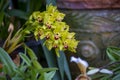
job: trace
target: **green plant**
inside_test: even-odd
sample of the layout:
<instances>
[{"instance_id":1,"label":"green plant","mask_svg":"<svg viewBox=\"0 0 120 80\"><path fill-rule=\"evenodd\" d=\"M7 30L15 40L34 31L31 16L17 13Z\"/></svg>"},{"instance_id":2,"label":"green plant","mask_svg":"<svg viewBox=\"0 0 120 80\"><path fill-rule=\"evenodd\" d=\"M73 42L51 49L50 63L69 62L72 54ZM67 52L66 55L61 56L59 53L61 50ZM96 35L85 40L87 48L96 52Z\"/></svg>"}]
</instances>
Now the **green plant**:
<instances>
[{"instance_id":1,"label":"green plant","mask_svg":"<svg viewBox=\"0 0 120 80\"><path fill-rule=\"evenodd\" d=\"M112 63L111 62L111 67L110 68L114 71L114 75L112 76L112 80L119 80L120 76L119 72L120 72L119 68L120 69L119 65L120 63L120 48L118 47L108 47L107 50L107 54Z\"/></svg>"},{"instance_id":2,"label":"green plant","mask_svg":"<svg viewBox=\"0 0 120 80\"><path fill-rule=\"evenodd\" d=\"M13 25L14 27L15 25L13 35L20 27L21 29L21 25L23 25L31 14L32 12L40 10L41 11L45 10L45 7L46 5L44 0L38 0L40 1L35 0L27 0L29 1L20 0L14 1L16 0L0 0L0 16L1 14L0 21L0 29L1 27L0 32L0 38L1 40L5 40L9 34L10 33L5 33L8 32L8 28L11 22ZM37 1L37 3L35 2Z\"/></svg>"},{"instance_id":3,"label":"green plant","mask_svg":"<svg viewBox=\"0 0 120 80\"><path fill-rule=\"evenodd\" d=\"M1 61L3 65L3 70L2 68L3 75L1 76L0 74L0 80L2 79L3 80L51 80L53 77L57 69L58 68L42 68L42 67L38 61L37 60L37 56L36 58L35 54L29 47L25 46L25 53L20 52L19 55L22 60L22 61L19 66L16 66L15 64L8 54L4 49L0 48L0 61Z\"/></svg>"},{"instance_id":4,"label":"green plant","mask_svg":"<svg viewBox=\"0 0 120 80\"><path fill-rule=\"evenodd\" d=\"M55 5L56 4L56 0L44 0L46 1L42 0L38 1L36 0L29 0L25 1L21 0L16 1L15 5L14 2L14 0L11 0L13 4L13 6L10 6L10 2L7 0L8 1L7 6L4 10L5 17L8 17L10 19L9 22L7 18L3 18L7 21L4 21L9 23L5 24L7 23L4 24L8 26L4 26L1 28L3 28L0 33L0 38L3 39L4 36L4 41L6 39L5 43L4 43L3 47L8 54L10 54L19 47L23 45L25 40L26 40L26 37L30 35L28 33L30 30L30 34L33 33L33 28L29 27L31 26L27 27L23 24L25 23L27 19L28 21L28 16L29 16L35 11L41 11L41 12L46 10L46 7L44 6L51 4ZM49 50L48 51L48 46L43 45L45 40L45 38L42 40L41 41L42 48L44 52L45 57L47 61L48 66L51 67L59 67L59 71L57 71L55 75L54 80L64 80L66 75L67 80L68 79L71 80L71 77L69 68L66 57L63 51L63 50L67 50L67 48L70 50L75 51L74 43L73 45L72 43L71 45L71 49L69 45L69 48L67 47L71 41L73 43L75 41L74 38L74 33L70 33L72 34L72 39L74 40L73 42L68 39L69 40L65 40L69 43L67 45L66 42L63 46L60 40L60 39L57 41L54 42L60 43L60 45L58 44L56 44L60 47L58 48L56 48L54 52L54 50L52 46L50 50L50 47L52 44L49 46ZM14 28L14 31L11 30L10 33L6 33L8 29L10 23L12 23ZM62 24L66 26L66 23L62 22L61 22ZM12 9L8 9L8 7L12 7ZM6 38L5 36L2 35L5 34L6 34ZM60 57L56 57L56 53L58 56ZM51 40L53 43L54 41L55 40ZM70 34L66 32L69 36ZM75 45L77 45L77 41L75 44ZM5 0L0 0L3 1L7 1ZM63 15L65 14L59 13ZM7 35L8 37L6 40ZM68 27L67 27L68 29L70 28ZM64 48L65 46L66 48L66 49ZM36 28L35 26L34 29ZM37 3L35 2L37 1ZM17 7L16 5L17 3ZM2 6L1 8L3 8ZM4 4L3 5L4 7ZM21 26L22 25L24 26ZM60 49L60 52L59 50Z\"/></svg>"},{"instance_id":5,"label":"green plant","mask_svg":"<svg viewBox=\"0 0 120 80\"><path fill-rule=\"evenodd\" d=\"M25 25L25 29L23 31L29 34L29 33L33 32L36 39L37 40L41 40L41 42L48 64L49 67L58 66L60 71L60 73L59 73L61 77L60 76L59 80L64 80L64 71L65 73L66 74L68 79L71 80L70 72L69 69L65 55L63 51L66 50L68 50L73 52L77 51L75 50L79 41L75 40L75 36L74 38L75 33L71 32L69 32L69 26L64 22L62 22L63 19L65 15L64 14L59 12L57 9L57 7L50 5L48 5L46 9L47 10L43 12L39 12L39 11L33 13L28 20ZM57 57L52 53L56 53ZM55 63L57 62L58 64ZM55 52L54 51L55 49ZM62 66L63 65L65 66Z\"/></svg>"},{"instance_id":6,"label":"green plant","mask_svg":"<svg viewBox=\"0 0 120 80\"><path fill-rule=\"evenodd\" d=\"M46 10L47 11L41 12L37 11L33 13L24 25L12 36L13 30L10 30L10 33L3 46L3 47L7 53L11 53L19 47L24 44L25 37L30 34L33 33L34 33L36 40L42 39L41 40L41 44L44 51L47 62L49 67L59 67L59 71L54 79L63 80L65 79L65 74L69 80L71 80L71 77L67 61L66 57L63 51L65 50L69 50L74 52L77 50L75 50L77 46L78 42L77 39L76 41L74 35L76 34L72 32L69 32L69 26L64 22L62 22L62 18L63 19L65 15L64 14L59 12L55 6L49 5ZM56 55L54 54L55 52L56 54ZM55 56L57 55L58 57Z\"/></svg>"},{"instance_id":7,"label":"green plant","mask_svg":"<svg viewBox=\"0 0 120 80\"><path fill-rule=\"evenodd\" d=\"M21 46L24 41L26 40L26 36L27 36L26 32L24 32L22 31L24 27L25 26L22 26L22 28L20 27L20 30L18 27L16 30L17 25L16 27L16 22L18 26L18 22L21 24L19 25L23 25L26 22L24 20L24 23L22 19L27 20L29 15L31 15L32 12L38 10L42 10L43 7L42 6L44 2L45 1L41 0L38 2L37 2L39 5L39 6L35 4L36 2L36 1L31 0L23 2L26 6L22 7L21 7L20 3L21 5L22 0L18 1L17 2L16 4L19 4L17 8L16 8L15 4L13 4L13 6L10 6L10 2L10 1L5 0L1 0L0 12L1 16L0 21L0 28L1 26L0 33L0 38L1 40L5 40L6 39L6 41L4 43L3 47L9 54L11 53L20 46ZM9 33L8 31L9 27L11 27L11 23L14 30L9 30ZM13 9L8 9L8 7L11 7ZM14 2L13 0L11 3L14 3ZM47 3L50 1L45 2ZM28 11L27 12L27 13L24 12ZM16 40L16 42L13 41ZM12 21L10 20L13 19ZM23 22L22 24L21 22L22 22ZM8 33L6 33L7 31ZM7 37L8 35L8 39ZM17 22L16 21L17 19Z\"/></svg>"},{"instance_id":8,"label":"green plant","mask_svg":"<svg viewBox=\"0 0 120 80\"><path fill-rule=\"evenodd\" d=\"M99 74L97 74L91 77L94 79L105 80L119 80L120 78L120 73L119 75L120 71L120 65L119 67L120 61L120 48L116 47L108 47L106 51L107 54L110 60L110 63L106 65L105 65L99 69L107 68L113 71L113 75Z\"/></svg>"}]
</instances>

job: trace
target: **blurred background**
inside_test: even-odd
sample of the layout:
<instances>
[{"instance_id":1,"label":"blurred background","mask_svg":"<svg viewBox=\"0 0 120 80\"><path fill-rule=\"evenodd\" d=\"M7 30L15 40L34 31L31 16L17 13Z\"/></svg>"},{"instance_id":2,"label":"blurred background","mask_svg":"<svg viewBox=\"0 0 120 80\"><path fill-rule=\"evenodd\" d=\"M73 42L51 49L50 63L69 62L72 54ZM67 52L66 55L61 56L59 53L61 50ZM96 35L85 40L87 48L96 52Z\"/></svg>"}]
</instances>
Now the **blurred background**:
<instances>
[{"instance_id":1,"label":"blurred background","mask_svg":"<svg viewBox=\"0 0 120 80\"><path fill-rule=\"evenodd\" d=\"M109 61L108 57L106 53L106 48L109 46L115 46L120 47L120 10L120 1L118 0L57 0L57 5L60 10L64 13L66 14L65 20L70 26L71 31L73 31L77 33L76 36L77 39L81 41L80 42L77 49L77 54L67 54L71 56L72 55L80 56L81 57L89 62L90 66L94 66L99 67L104 65L108 63ZM75 73L79 70L77 69L75 64L70 64L72 70L72 74L75 75L80 73Z\"/></svg>"}]
</instances>

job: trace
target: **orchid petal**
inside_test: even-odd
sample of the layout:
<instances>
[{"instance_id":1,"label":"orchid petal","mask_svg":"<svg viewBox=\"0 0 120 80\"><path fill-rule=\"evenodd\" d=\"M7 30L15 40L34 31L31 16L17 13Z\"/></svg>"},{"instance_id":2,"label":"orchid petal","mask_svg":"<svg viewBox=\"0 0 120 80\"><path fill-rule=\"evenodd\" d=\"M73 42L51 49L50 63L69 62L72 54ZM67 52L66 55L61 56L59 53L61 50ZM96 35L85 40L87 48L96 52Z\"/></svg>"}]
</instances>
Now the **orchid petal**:
<instances>
[{"instance_id":1,"label":"orchid petal","mask_svg":"<svg viewBox=\"0 0 120 80\"><path fill-rule=\"evenodd\" d=\"M98 72L99 72L100 69L98 68L94 68L96 69L89 70L87 73L87 75L92 75Z\"/></svg>"},{"instance_id":2,"label":"orchid petal","mask_svg":"<svg viewBox=\"0 0 120 80\"><path fill-rule=\"evenodd\" d=\"M113 74L114 73L110 70L106 69L101 69L100 72L103 73L109 74Z\"/></svg>"},{"instance_id":3,"label":"orchid petal","mask_svg":"<svg viewBox=\"0 0 120 80\"><path fill-rule=\"evenodd\" d=\"M88 63L84 60L83 60L80 58L76 58L72 56L71 58L71 62L80 63L86 67L88 67Z\"/></svg>"}]
</instances>

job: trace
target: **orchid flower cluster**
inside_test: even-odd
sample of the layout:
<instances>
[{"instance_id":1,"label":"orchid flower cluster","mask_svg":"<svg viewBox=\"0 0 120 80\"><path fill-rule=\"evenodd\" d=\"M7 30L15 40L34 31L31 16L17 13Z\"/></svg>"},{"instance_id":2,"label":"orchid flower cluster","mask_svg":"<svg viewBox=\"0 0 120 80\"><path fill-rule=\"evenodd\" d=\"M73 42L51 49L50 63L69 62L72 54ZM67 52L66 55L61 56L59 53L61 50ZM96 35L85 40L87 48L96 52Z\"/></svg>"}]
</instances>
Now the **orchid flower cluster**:
<instances>
[{"instance_id":1,"label":"orchid flower cluster","mask_svg":"<svg viewBox=\"0 0 120 80\"><path fill-rule=\"evenodd\" d=\"M76 40L74 36L75 36L75 33L73 32L69 32L69 26L64 22L61 21L64 19L65 14L61 13L57 10L57 7L50 5L48 7L47 5L46 11L40 12L38 11L33 13L30 17L26 24L29 26L31 26L31 31L33 31L36 41L37 40L41 39L42 40L44 39L45 40L44 45L46 45L46 47L50 50L54 48L57 55L58 57L59 55L59 51L70 50L68 51L76 52L77 45L79 41ZM28 33L30 32L26 30L27 34Z\"/></svg>"}]
</instances>

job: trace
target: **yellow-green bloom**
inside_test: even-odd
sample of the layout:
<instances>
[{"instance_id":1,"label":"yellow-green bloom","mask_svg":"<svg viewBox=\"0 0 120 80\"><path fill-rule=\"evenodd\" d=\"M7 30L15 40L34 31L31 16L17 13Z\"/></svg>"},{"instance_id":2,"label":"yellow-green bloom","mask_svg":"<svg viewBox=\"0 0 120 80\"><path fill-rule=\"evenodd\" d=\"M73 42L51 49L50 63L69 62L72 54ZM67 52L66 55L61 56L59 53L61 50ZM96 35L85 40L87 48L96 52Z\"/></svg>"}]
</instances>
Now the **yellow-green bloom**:
<instances>
[{"instance_id":1,"label":"yellow-green bloom","mask_svg":"<svg viewBox=\"0 0 120 80\"><path fill-rule=\"evenodd\" d=\"M31 30L34 34L36 40L43 39L45 39L44 45L49 49L47 50L50 50L54 48L56 52L57 56L59 56L59 51L70 50L68 51L76 52L76 48L79 41L78 42L75 38L75 33L73 32L69 32L69 27L66 23L62 21L64 18L65 14L62 13L58 11L56 6L48 5L46 11L42 12L37 11L32 14L26 24Z\"/></svg>"}]
</instances>

